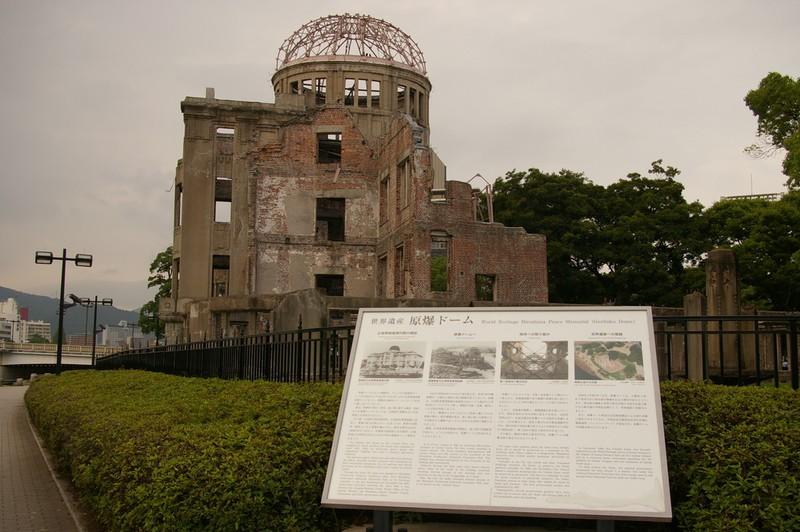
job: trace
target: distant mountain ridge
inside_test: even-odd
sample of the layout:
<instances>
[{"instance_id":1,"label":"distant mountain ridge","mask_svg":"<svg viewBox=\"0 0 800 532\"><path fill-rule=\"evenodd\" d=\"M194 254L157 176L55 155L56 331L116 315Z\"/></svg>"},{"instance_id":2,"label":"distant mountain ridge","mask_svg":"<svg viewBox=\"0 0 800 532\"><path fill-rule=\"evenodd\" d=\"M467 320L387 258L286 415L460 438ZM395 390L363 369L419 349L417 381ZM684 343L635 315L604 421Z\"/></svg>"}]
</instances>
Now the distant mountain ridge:
<instances>
[{"instance_id":1,"label":"distant mountain ridge","mask_svg":"<svg viewBox=\"0 0 800 532\"><path fill-rule=\"evenodd\" d=\"M58 319L57 312L59 299L22 292L6 287L0 286L0 300L11 298L15 299L19 307L29 308L29 319L46 321L51 323L51 335L56 336ZM64 327L65 335L78 334L84 334L85 328L91 334L94 308L88 308L88 322L86 307L75 306L66 310L64 317ZM99 305L98 310L97 324L115 325L122 321L138 323L139 316L138 311L130 311L122 310L112 306L105 306ZM65 298L69 301L69 296L65 293Z\"/></svg>"}]
</instances>

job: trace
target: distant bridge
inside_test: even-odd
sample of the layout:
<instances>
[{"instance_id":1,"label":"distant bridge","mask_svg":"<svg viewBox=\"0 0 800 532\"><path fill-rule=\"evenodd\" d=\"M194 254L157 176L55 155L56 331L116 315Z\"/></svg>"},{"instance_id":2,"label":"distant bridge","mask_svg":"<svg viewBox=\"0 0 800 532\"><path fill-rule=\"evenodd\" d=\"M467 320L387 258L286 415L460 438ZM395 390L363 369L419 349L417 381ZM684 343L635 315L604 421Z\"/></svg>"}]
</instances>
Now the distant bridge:
<instances>
[{"instance_id":1,"label":"distant bridge","mask_svg":"<svg viewBox=\"0 0 800 532\"><path fill-rule=\"evenodd\" d=\"M14 381L18 378L29 378L31 373L41 373L54 372L56 367L56 360L57 344L35 343L16 343L0 341L0 382ZM92 346L75 345L63 344L62 349L62 369L78 369L91 366L92 358ZM103 346L96 346L96 356L101 357L116 352L120 348Z\"/></svg>"}]
</instances>

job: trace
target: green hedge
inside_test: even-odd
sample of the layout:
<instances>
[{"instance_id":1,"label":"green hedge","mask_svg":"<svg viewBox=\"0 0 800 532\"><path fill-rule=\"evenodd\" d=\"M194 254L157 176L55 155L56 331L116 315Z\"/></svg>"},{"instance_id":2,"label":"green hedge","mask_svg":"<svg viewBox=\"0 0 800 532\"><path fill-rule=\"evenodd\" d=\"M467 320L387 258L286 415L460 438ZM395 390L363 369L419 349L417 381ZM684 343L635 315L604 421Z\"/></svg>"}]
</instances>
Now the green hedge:
<instances>
[{"instance_id":1,"label":"green hedge","mask_svg":"<svg viewBox=\"0 0 800 532\"><path fill-rule=\"evenodd\" d=\"M35 381L25 397L33 421L61 469L71 477L81 497L103 527L110 530L325 530L337 528L335 513L318 507L342 388L327 384L301 385L186 378L136 371L76 371Z\"/></svg>"},{"instance_id":2,"label":"green hedge","mask_svg":"<svg viewBox=\"0 0 800 532\"><path fill-rule=\"evenodd\" d=\"M42 379L31 386L26 398L33 419L56 458L104 527L113 530L327 530L340 527L335 512L318 507L342 387L328 384L300 385L194 379L134 371L79 372ZM800 530L800 394L768 388L737 388L685 383L662 383L662 395L675 525L687 530ZM620 523L621 530L666 528L655 525Z\"/></svg>"},{"instance_id":3,"label":"green hedge","mask_svg":"<svg viewBox=\"0 0 800 532\"><path fill-rule=\"evenodd\" d=\"M662 399L674 518L681 528L693 530L712 530L793 531L800 530L800 394L790 390L765 387L728 387L706 384L680 383L662 383Z\"/></svg>"}]
</instances>

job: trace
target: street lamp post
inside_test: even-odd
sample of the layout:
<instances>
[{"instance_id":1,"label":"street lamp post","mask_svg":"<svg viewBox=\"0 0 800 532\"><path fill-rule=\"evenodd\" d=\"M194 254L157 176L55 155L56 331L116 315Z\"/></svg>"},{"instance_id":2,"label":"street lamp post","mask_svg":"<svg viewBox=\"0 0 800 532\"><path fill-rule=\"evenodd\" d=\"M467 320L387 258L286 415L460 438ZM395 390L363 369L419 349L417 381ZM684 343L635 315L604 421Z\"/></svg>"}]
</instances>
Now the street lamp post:
<instances>
[{"instance_id":1,"label":"street lamp post","mask_svg":"<svg viewBox=\"0 0 800 532\"><path fill-rule=\"evenodd\" d=\"M89 307L94 307L93 327L92 354L92 360L91 364L94 368L96 361L96 345L97 323L97 309L98 305L108 306L113 305L113 300L110 298L99 299L96 295L93 300L89 298L78 298L72 294L70 296L75 300L80 301L80 304L86 307L88 313Z\"/></svg>"},{"instance_id":2,"label":"street lamp post","mask_svg":"<svg viewBox=\"0 0 800 532\"><path fill-rule=\"evenodd\" d=\"M56 361L56 373L60 375L62 367L63 331L63 319L64 311L67 307L64 301L66 262L71 260L77 267L91 267L93 262L92 255L84 254L77 254L73 257L67 257L67 249L63 248L61 257L54 257L52 252L38 251L35 254L35 264L52 264L53 260L60 260L62 263L60 285L58 333Z\"/></svg>"},{"instance_id":3,"label":"street lamp post","mask_svg":"<svg viewBox=\"0 0 800 532\"><path fill-rule=\"evenodd\" d=\"M135 329L139 324L136 322L128 322L127 326L131 327L132 331L131 342L131 349L135 349Z\"/></svg>"}]
</instances>

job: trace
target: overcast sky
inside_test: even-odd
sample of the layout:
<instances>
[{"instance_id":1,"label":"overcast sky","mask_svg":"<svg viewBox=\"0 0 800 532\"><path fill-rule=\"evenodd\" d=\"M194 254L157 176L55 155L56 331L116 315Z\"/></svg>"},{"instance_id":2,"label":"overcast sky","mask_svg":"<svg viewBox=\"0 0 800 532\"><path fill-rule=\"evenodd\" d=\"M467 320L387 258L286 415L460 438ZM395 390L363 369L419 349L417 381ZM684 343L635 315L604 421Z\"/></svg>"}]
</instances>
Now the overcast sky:
<instances>
[{"instance_id":1,"label":"overcast sky","mask_svg":"<svg viewBox=\"0 0 800 532\"><path fill-rule=\"evenodd\" d=\"M203 96L205 87L215 87L217 98L273 102L269 80L282 41L307 21L337 12L363 13L388 20L412 36L423 50L433 88L430 105L432 144L448 166L448 178L466 180L478 172L491 180L511 169L574 170L605 186L632 171L645 172L658 157L679 168L686 198L710 205L722 195L748 194L783 191L780 158L753 161L742 150L755 141L756 122L742 99L770 70L800 76L800 1L687 1L445 1L429 0L325 2L219 1L0 0L0 166L0 286L57 297L60 265L34 265L35 250L94 254L94 268L67 266L67 290L83 297L112 297L119 308L137 308L151 296L145 288L149 262L171 242L174 167L181 154L183 126L179 103L186 96Z\"/></svg>"}]
</instances>

